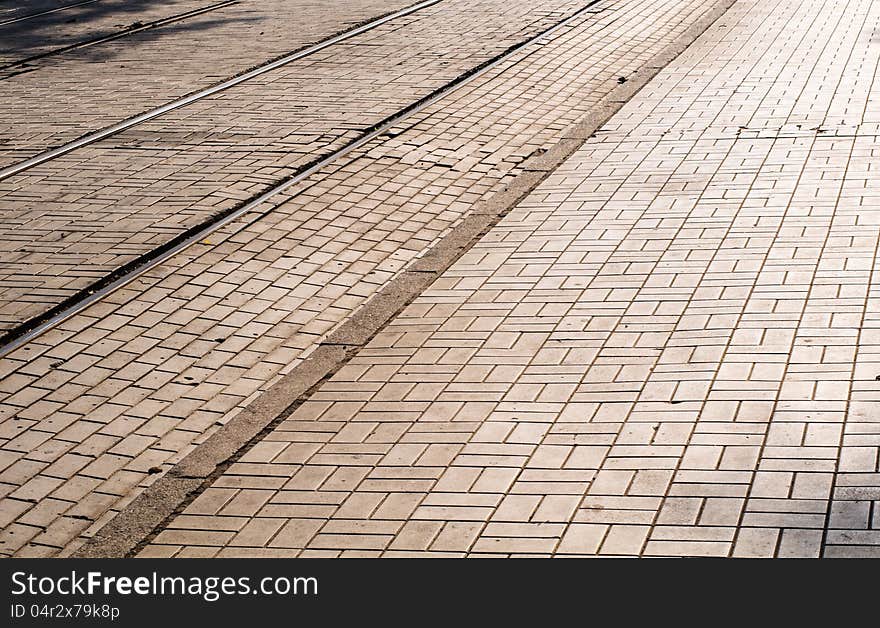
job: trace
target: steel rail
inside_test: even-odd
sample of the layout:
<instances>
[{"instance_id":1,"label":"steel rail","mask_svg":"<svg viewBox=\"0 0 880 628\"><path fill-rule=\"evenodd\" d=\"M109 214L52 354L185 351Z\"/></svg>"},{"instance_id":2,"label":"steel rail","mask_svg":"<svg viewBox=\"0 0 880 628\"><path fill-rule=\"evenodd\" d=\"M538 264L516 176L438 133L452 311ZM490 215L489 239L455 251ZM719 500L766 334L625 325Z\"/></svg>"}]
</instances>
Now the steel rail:
<instances>
[{"instance_id":1,"label":"steel rail","mask_svg":"<svg viewBox=\"0 0 880 628\"><path fill-rule=\"evenodd\" d=\"M108 35L101 36L52 49L45 52L20 59L0 66L0 71L16 68L38 60L73 50L89 47L104 43L180 21L232 5L238 4L240 0L226 0L221 2L150 22L133 25L122 29Z\"/></svg>"},{"instance_id":2,"label":"steel rail","mask_svg":"<svg viewBox=\"0 0 880 628\"><path fill-rule=\"evenodd\" d=\"M208 88L193 93L95 132L90 133L63 145L40 153L28 159L0 170L0 181L26 170L118 133L167 113L231 88L251 79L318 52L336 44L374 29L386 23L436 4L443 0L425 0L417 4L374 20L355 28L336 35L306 48L283 57Z\"/></svg>"},{"instance_id":3,"label":"steel rail","mask_svg":"<svg viewBox=\"0 0 880 628\"><path fill-rule=\"evenodd\" d=\"M84 1L74 3L56 8L17 17L2 21L0 21L0 26L4 26L10 24L31 19L45 15L62 11L88 4L92 4L101 0L82 0Z\"/></svg>"},{"instance_id":4,"label":"steel rail","mask_svg":"<svg viewBox=\"0 0 880 628\"><path fill-rule=\"evenodd\" d=\"M110 276L104 285L95 284L40 317L32 319L33 325L26 329L22 325L0 337L0 359L19 348L113 292L125 286L144 273L166 261L231 222L306 179L328 165L356 150L387 131L396 124L441 100L503 63L514 54L533 44L544 44L547 37L587 14L596 13L590 9L604 0L592 0L568 17L539 33L510 47L482 64L463 74L416 102L398 111L372 127L346 145L321 158L294 174L282 180L243 205L193 228L166 244L142 256L127 265L128 269ZM262 218L272 212L271 207L256 219Z\"/></svg>"}]
</instances>

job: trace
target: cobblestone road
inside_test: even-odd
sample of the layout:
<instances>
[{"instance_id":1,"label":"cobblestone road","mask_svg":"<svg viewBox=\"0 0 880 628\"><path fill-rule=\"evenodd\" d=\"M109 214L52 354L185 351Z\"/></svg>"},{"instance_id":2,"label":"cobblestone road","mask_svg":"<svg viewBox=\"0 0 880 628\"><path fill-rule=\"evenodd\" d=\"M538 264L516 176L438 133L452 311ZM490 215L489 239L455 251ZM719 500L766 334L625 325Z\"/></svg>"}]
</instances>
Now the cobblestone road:
<instances>
[{"instance_id":1,"label":"cobblestone road","mask_svg":"<svg viewBox=\"0 0 880 628\"><path fill-rule=\"evenodd\" d=\"M500 191L534 153L559 141L567 127L586 113L624 77L641 67L712 7L701 1L634 1L597 4L596 11L541 45L522 51L445 100L438 102L277 200L275 211L257 221L250 215L214 235L0 361L6 377L0 381L3 447L3 553L40 556L71 552L173 464L304 359L322 338L482 201Z\"/></svg>"},{"instance_id":2,"label":"cobblestone road","mask_svg":"<svg viewBox=\"0 0 880 628\"><path fill-rule=\"evenodd\" d=\"M875 32L880 4L866 0L741 0L347 365L204 492L142 551L141 556L566 555L844 556L880 554L878 386L878 237L876 162L880 100L874 80L880 55Z\"/></svg>"}]
</instances>

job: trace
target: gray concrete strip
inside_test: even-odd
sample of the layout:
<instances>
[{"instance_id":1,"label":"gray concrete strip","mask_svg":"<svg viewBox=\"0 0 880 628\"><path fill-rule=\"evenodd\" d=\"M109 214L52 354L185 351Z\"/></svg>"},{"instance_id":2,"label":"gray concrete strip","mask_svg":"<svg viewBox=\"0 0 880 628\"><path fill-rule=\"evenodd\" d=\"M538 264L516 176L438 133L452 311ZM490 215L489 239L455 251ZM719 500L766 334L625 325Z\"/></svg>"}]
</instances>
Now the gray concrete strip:
<instances>
[{"instance_id":1,"label":"gray concrete strip","mask_svg":"<svg viewBox=\"0 0 880 628\"><path fill-rule=\"evenodd\" d=\"M732 6L737 0L720 0L705 16L687 29L678 39L614 89L588 114L565 133L564 138L544 154L534 157L528 168L483 206L477 208L423 257L391 282L342 325L308 358L135 499L74 553L73 557L92 558L132 556L162 528L162 524L184 508L219 475L309 397L312 391L340 368L405 306L415 298L512 208L577 149L664 67L685 50Z\"/></svg>"}]
</instances>

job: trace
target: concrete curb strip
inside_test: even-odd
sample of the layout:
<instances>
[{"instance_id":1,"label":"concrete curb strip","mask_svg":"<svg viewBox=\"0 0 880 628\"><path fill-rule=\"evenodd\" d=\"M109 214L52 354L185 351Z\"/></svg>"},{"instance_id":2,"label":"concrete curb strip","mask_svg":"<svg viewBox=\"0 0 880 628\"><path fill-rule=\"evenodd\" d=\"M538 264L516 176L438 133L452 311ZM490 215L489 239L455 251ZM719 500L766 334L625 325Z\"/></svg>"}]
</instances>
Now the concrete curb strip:
<instances>
[{"instance_id":1,"label":"concrete curb strip","mask_svg":"<svg viewBox=\"0 0 880 628\"><path fill-rule=\"evenodd\" d=\"M155 531L190 502L219 475L307 398L313 390L341 367L400 311L430 285L489 229L577 149L663 68L685 50L732 6L737 0L718 0L707 14L688 28L678 39L614 89L584 117L565 132L562 139L548 151L527 161L522 172L507 188L480 205L446 236L387 285L335 331L304 361L201 445L185 457L130 503L71 556L89 558L131 556L154 535Z\"/></svg>"}]
</instances>

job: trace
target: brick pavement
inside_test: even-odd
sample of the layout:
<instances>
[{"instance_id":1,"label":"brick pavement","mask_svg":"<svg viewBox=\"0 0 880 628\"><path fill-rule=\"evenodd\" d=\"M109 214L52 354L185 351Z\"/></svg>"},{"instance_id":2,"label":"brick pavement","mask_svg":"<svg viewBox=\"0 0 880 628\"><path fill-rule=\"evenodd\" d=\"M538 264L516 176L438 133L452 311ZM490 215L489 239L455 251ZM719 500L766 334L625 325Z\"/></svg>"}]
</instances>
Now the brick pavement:
<instances>
[{"instance_id":1,"label":"brick pavement","mask_svg":"<svg viewBox=\"0 0 880 628\"><path fill-rule=\"evenodd\" d=\"M533 34L547 28L586 4L585 0L544 0L527 4L488 0L447 0L225 91L0 182L0 329L7 330L47 310L138 257L218 213L237 206L309 162L344 145L381 120ZM15 137L33 141L27 112L16 115ZM52 124L41 118L37 126L50 129Z\"/></svg>"},{"instance_id":2,"label":"brick pavement","mask_svg":"<svg viewBox=\"0 0 880 628\"><path fill-rule=\"evenodd\" d=\"M6 377L0 381L3 447L3 553L23 555L69 554L168 468L304 359L320 340L472 209L476 210L527 164L525 158L560 140L567 126L585 113L624 76L639 68L710 8L702 1L658 0L649 4L635 0L611 4L540 46L527 50L416 116L278 200L276 211L258 220L247 216L0 361Z\"/></svg>"},{"instance_id":3,"label":"brick pavement","mask_svg":"<svg viewBox=\"0 0 880 628\"><path fill-rule=\"evenodd\" d=\"M66 8L81 2L92 3L100 0L34 0L25 4L20 3L15 0L0 0L0 23L6 23L15 20L21 20L29 18L35 15Z\"/></svg>"},{"instance_id":4,"label":"brick pavement","mask_svg":"<svg viewBox=\"0 0 880 628\"><path fill-rule=\"evenodd\" d=\"M300 0L241 0L237 4L183 22L139 33L93 47L73 50L33 62L29 72L13 69L0 76L0 156L0 168L201 89L339 32L344 28L414 4L407 0L357 0L334 4L329 11L326 4ZM104 18L92 17L89 28L100 29ZM297 19L278 19L277 15L295 15ZM154 4L138 3L153 10Z\"/></svg>"},{"instance_id":5,"label":"brick pavement","mask_svg":"<svg viewBox=\"0 0 880 628\"><path fill-rule=\"evenodd\" d=\"M880 53L872 38L880 6L869 0L741 0L343 368L202 493L143 549L141 556L839 556L878 555L878 446L878 218L873 205L880 101L874 82Z\"/></svg>"},{"instance_id":6,"label":"brick pavement","mask_svg":"<svg viewBox=\"0 0 880 628\"><path fill-rule=\"evenodd\" d=\"M0 12L0 66L5 66L34 56L50 54L63 48L115 34L123 30L220 4L220 0L183 0L134 2L130 0L99 0L95 2L82 2L51 3L28 3L27 10ZM33 17L11 21L26 15ZM68 7L63 10L51 11L62 7Z\"/></svg>"}]
</instances>

